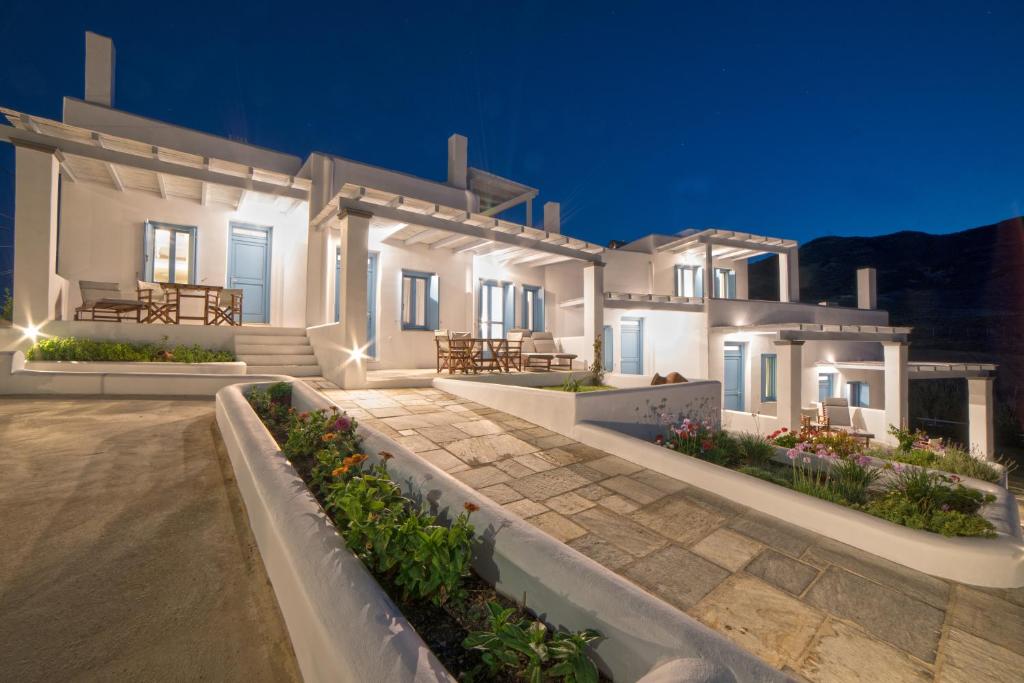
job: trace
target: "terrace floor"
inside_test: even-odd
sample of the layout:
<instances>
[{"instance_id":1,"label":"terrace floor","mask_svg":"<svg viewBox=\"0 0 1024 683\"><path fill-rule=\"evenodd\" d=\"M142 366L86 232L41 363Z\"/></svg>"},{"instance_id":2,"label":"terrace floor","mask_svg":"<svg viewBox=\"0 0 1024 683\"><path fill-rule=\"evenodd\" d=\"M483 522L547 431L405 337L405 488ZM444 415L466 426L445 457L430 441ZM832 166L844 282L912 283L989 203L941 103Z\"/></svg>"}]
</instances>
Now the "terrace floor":
<instances>
[{"instance_id":1,"label":"terrace floor","mask_svg":"<svg viewBox=\"0 0 1024 683\"><path fill-rule=\"evenodd\" d=\"M213 401L4 398L0 400L0 672L0 679L13 681L122 680L301 681L286 630L254 540L214 418Z\"/></svg>"},{"instance_id":2,"label":"terrace floor","mask_svg":"<svg viewBox=\"0 0 1024 683\"><path fill-rule=\"evenodd\" d=\"M1024 590L975 589L926 575L797 528L512 416L430 388L342 391L322 381L313 384L361 422L384 433L538 527L718 631L775 666L811 681L1016 681L1024 680Z\"/></svg>"}]
</instances>

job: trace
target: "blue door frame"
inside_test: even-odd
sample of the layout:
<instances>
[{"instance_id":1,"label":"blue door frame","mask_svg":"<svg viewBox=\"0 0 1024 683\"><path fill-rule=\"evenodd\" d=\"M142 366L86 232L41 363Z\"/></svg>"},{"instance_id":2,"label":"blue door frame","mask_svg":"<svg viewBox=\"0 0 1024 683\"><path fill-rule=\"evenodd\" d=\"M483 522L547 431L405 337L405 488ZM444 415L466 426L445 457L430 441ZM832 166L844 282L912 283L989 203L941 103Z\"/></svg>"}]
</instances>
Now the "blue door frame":
<instances>
[{"instance_id":1,"label":"blue door frame","mask_svg":"<svg viewBox=\"0 0 1024 683\"><path fill-rule=\"evenodd\" d=\"M242 321L249 323L269 323L270 282L272 250L272 227L236 222L231 222L229 226L228 271L227 283L229 288L243 290L243 304Z\"/></svg>"},{"instance_id":2,"label":"blue door frame","mask_svg":"<svg viewBox=\"0 0 1024 683\"><path fill-rule=\"evenodd\" d=\"M723 408L727 410L742 411L745 405L744 386L744 366L745 348L743 344L727 344L724 351L724 366L723 379L724 401Z\"/></svg>"},{"instance_id":3,"label":"blue door frame","mask_svg":"<svg viewBox=\"0 0 1024 683\"><path fill-rule=\"evenodd\" d=\"M644 318L622 317L620 321L620 339L621 343L620 358L620 374L643 374L643 330Z\"/></svg>"}]
</instances>

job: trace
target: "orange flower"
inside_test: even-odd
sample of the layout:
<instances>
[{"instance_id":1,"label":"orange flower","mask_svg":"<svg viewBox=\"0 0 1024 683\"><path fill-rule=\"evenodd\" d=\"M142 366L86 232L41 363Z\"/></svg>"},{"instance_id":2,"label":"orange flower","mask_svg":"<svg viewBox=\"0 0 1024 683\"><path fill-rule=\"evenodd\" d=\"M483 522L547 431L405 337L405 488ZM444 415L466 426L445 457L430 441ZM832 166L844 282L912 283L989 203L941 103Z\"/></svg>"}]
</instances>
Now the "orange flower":
<instances>
[{"instance_id":1,"label":"orange flower","mask_svg":"<svg viewBox=\"0 0 1024 683\"><path fill-rule=\"evenodd\" d=\"M332 432L327 432L320 438L324 443L329 442L335 439L336 434Z\"/></svg>"},{"instance_id":2,"label":"orange flower","mask_svg":"<svg viewBox=\"0 0 1024 683\"><path fill-rule=\"evenodd\" d=\"M350 466L359 464L366 460L368 456L361 454L356 454L343 459L343 465Z\"/></svg>"},{"instance_id":3,"label":"orange flower","mask_svg":"<svg viewBox=\"0 0 1024 683\"><path fill-rule=\"evenodd\" d=\"M382 451L380 452L379 453L380 457L386 461L392 459L394 456L390 452Z\"/></svg>"},{"instance_id":4,"label":"orange flower","mask_svg":"<svg viewBox=\"0 0 1024 683\"><path fill-rule=\"evenodd\" d=\"M336 478L346 473L349 469L349 465L344 465L336 468L332 471L332 477Z\"/></svg>"},{"instance_id":5,"label":"orange flower","mask_svg":"<svg viewBox=\"0 0 1024 683\"><path fill-rule=\"evenodd\" d=\"M471 502L464 502L464 509L470 513L478 511L480 509L479 506Z\"/></svg>"}]
</instances>

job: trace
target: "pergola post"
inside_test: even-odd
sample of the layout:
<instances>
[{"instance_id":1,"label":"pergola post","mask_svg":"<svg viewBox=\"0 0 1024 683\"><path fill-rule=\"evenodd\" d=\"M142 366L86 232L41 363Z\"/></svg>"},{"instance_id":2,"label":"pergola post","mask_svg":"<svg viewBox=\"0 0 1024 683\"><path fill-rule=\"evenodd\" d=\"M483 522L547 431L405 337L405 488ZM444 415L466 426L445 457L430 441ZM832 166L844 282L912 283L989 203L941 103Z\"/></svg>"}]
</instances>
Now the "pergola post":
<instances>
[{"instance_id":1,"label":"pergola post","mask_svg":"<svg viewBox=\"0 0 1024 683\"><path fill-rule=\"evenodd\" d=\"M797 432L800 427L802 400L802 348L805 342L794 340L774 340L777 363L776 409L780 427L787 427Z\"/></svg>"},{"instance_id":2,"label":"pergola post","mask_svg":"<svg viewBox=\"0 0 1024 683\"><path fill-rule=\"evenodd\" d=\"M909 418L909 383L908 360L908 343L901 341L883 341L884 361L884 388L885 404L884 408L886 424L904 428L908 426Z\"/></svg>"},{"instance_id":3,"label":"pergola post","mask_svg":"<svg viewBox=\"0 0 1024 683\"><path fill-rule=\"evenodd\" d=\"M342 363L339 380L341 388L354 388L364 386L366 381L366 356L368 337L368 236L372 214L351 209L345 209L339 215L340 220L341 276L339 311L342 325L339 329L342 354Z\"/></svg>"},{"instance_id":4,"label":"pergola post","mask_svg":"<svg viewBox=\"0 0 1024 683\"><path fill-rule=\"evenodd\" d=\"M989 461L995 456L994 422L993 377L971 377L967 378L968 390L968 412L969 448L972 453Z\"/></svg>"},{"instance_id":5,"label":"pergola post","mask_svg":"<svg viewBox=\"0 0 1024 683\"><path fill-rule=\"evenodd\" d=\"M15 210L13 299L13 323L21 327L38 326L52 318L60 291L56 278L56 267L59 164L53 149L44 149L18 144L16 149Z\"/></svg>"},{"instance_id":6,"label":"pergola post","mask_svg":"<svg viewBox=\"0 0 1024 683\"><path fill-rule=\"evenodd\" d=\"M705 299L713 298L714 294L713 252L713 245L709 240L705 245L705 265L703 275L703 295Z\"/></svg>"},{"instance_id":7,"label":"pergola post","mask_svg":"<svg viewBox=\"0 0 1024 683\"><path fill-rule=\"evenodd\" d=\"M593 346L596 340L602 338L604 322L603 314L604 302L604 290L603 279L604 263L588 263L583 270L583 282L584 304L583 309L584 327L583 332L584 346L582 359L587 366L591 363L593 355Z\"/></svg>"}]
</instances>

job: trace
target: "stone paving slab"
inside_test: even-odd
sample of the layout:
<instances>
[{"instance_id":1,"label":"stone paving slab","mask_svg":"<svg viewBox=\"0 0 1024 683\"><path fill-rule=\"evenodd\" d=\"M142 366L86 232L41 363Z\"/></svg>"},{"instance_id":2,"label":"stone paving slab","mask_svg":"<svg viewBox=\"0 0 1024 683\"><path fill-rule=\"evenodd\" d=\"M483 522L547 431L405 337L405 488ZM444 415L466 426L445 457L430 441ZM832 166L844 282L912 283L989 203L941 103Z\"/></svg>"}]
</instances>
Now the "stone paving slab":
<instances>
[{"instance_id":1,"label":"stone paving slab","mask_svg":"<svg viewBox=\"0 0 1024 683\"><path fill-rule=\"evenodd\" d=\"M556 538L691 615L798 680L883 683L905 681L1024 681L1024 589L1002 590L967 588L917 572L785 523L730 500L638 466L515 417L430 389L356 392L324 391L346 405L372 404L371 410L405 409L411 414L371 419L425 449L417 453Z\"/></svg>"}]
</instances>

